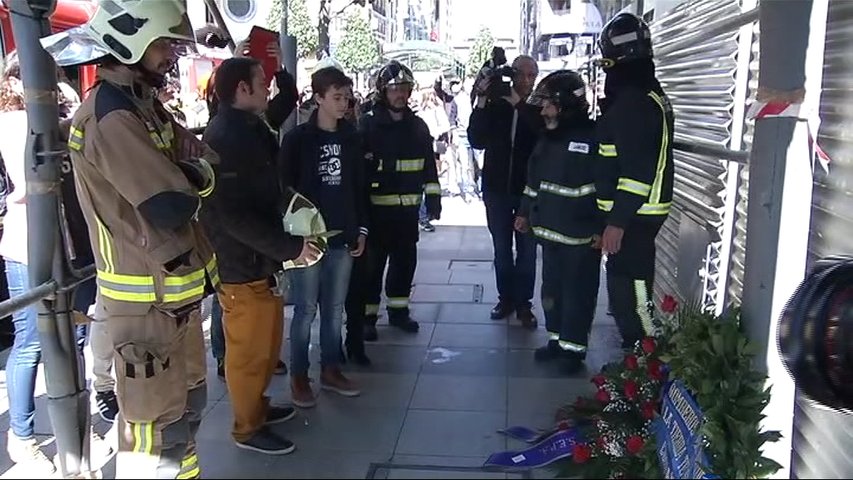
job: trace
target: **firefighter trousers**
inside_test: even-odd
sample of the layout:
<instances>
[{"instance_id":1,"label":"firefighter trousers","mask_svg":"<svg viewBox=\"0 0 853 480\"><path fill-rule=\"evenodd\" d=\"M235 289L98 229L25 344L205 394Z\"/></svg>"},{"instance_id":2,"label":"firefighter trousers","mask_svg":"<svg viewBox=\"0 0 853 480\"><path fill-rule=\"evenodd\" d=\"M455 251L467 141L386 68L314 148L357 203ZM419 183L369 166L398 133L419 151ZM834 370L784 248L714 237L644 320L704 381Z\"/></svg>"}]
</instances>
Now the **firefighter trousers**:
<instances>
[{"instance_id":1,"label":"firefighter trousers","mask_svg":"<svg viewBox=\"0 0 853 480\"><path fill-rule=\"evenodd\" d=\"M601 252L588 245L569 246L547 242L543 247L543 261L541 298L549 340L558 341L561 349L584 356L587 349L589 332L595 315L600 278Z\"/></svg>"},{"instance_id":2,"label":"firefighter trousers","mask_svg":"<svg viewBox=\"0 0 853 480\"><path fill-rule=\"evenodd\" d=\"M626 228L622 241L620 250L617 254L608 256L607 265L607 283L610 306L621 335L623 347L631 347L645 336L653 333L653 319L654 305L652 300L654 279L656 247L655 240L663 222L635 221Z\"/></svg>"},{"instance_id":3,"label":"firefighter trousers","mask_svg":"<svg viewBox=\"0 0 853 480\"><path fill-rule=\"evenodd\" d=\"M151 307L145 316L107 316L108 328L114 347L115 359L116 391L120 408L118 421L119 441L116 470L116 478L170 478L187 479L200 477L200 466L197 455L195 439L207 401L205 351L199 308L176 317Z\"/></svg>"},{"instance_id":4,"label":"firefighter trousers","mask_svg":"<svg viewBox=\"0 0 853 480\"><path fill-rule=\"evenodd\" d=\"M397 319L404 321L409 318L409 298L417 264L417 239L394 238L392 232L382 232L368 237L368 257L369 269L366 286L365 319L365 325L375 325L377 321L384 277L385 292L387 299L387 307L389 322ZM387 278L384 274L387 266Z\"/></svg>"},{"instance_id":5,"label":"firefighter trousers","mask_svg":"<svg viewBox=\"0 0 853 480\"><path fill-rule=\"evenodd\" d=\"M366 319L365 307L367 303L367 283L370 267L369 253L366 248L362 255L354 259L352 270L350 277L345 306L346 316L346 338L345 342L349 351L364 351L364 340L363 329Z\"/></svg>"}]
</instances>

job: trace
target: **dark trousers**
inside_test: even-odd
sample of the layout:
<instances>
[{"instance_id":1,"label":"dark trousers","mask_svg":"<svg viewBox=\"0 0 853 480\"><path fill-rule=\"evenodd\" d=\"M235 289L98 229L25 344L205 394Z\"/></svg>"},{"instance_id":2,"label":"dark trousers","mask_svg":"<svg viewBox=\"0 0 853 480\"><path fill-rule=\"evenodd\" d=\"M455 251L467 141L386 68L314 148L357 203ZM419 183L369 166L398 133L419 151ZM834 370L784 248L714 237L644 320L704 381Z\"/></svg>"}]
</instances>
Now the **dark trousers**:
<instances>
[{"instance_id":1,"label":"dark trousers","mask_svg":"<svg viewBox=\"0 0 853 480\"><path fill-rule=\"evenodd\" d=\"M623 340L623 346L632 346L643 337L652 333L652 322L654 309L653 294L656 249L655 240L663 222L639 222L635 221L625 230L620 250L617 254L608 256L607 267L607 281L610 306Z\"/></svg>"},{"instance_id":2,"label":"dark trousers","mask_svg":"<svg viewBox=\"0 0 853 480\"><path fill-rule=\"evenodd\" d=\"M346 345L349 350L360 349L364 348L363 328L365 324L365 307L367 303L367 282L370 269L369 251L366 248L362 255L354 260L350 277L345 305L346 317Z\"/></svg>"},{"instance_id":3,"label":"dark trousers","mask_svg":"<svg viewBox=\"0 0 853 480\"><path fill-rule=\"evenodd\" d=\"M486 210L488 228L492 237L495 255L494 261L497 287L500 302L505 303L517 308L529 308L533 297L536 271L536 243L531 234L525 234L514 231L514 222L520 203L520 196L493 192L485 192L483 198ZM513 252L513 240L515 244L515 256Z\"/></svg>"},{"instance_id":4,"label":"dark trousers","mask_svg":"<svg viewBox=\"0 0 853 480\"><path fill-rule=\"evenodd\" d=\"M376 325L384 277L389 321L409 319L409 297L417 264L417 240L408 238L396 238L392 232L383 231L374 233L368 239L368 258L369 270L366 284L365 323L369 325ZM387 264L387 277L384 275Z\"/></svg>"},{"instance_id":5,"label":"dark trousers","mask_svg":"<svg viewBox=\"0 0 853 480\"><path fill-rule=\"evenodd\" d=\"M594 318L600 279L601 252L589 245L573 246L546 243L543 247L542 296L542 306L546 321L546 327L550 340L558 340L561 349L581 354L586 354L589 333Z\"/></svg>"}]
</instances>

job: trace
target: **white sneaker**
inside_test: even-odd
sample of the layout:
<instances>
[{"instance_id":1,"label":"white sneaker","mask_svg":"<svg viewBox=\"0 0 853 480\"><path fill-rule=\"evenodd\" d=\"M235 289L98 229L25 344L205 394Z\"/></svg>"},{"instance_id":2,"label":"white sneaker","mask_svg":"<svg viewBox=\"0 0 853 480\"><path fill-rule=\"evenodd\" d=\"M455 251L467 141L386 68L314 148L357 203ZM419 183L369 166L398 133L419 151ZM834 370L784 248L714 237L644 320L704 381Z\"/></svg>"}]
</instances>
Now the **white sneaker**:
<instances>
[{"instance_id":1,"label":"white sneaker","mask_svg":"<svg viewBox=\"0 0 853 480\"><path fill-rule=\"evenodd\" d=\"M16 463L15 469L15 476L19 475L24 475L28 478L35 478L51 476L55 474L56 468L53 462L42 452L37 443L35 438L27 439L21 439L9 431L7 441L7 451L10 459Z\"/></svg>"}]
</instances>

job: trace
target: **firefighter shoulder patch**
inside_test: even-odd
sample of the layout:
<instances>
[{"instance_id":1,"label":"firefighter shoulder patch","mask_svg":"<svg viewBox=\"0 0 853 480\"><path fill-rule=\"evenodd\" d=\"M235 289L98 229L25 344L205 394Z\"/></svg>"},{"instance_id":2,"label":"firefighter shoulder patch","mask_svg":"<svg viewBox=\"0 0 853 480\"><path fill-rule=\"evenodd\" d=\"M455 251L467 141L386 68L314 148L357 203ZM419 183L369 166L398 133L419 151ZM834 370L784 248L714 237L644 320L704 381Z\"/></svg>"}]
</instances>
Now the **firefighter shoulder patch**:
<instances>
[{"instance_id":1,"label":"firefighter shoulder patch","mask_svg":"<svg viewBox=\"0 0 853 480\"><path fill-rule=\"evenodd\" d=\"M568 149L569 152L574 152L578 153L589 154L590 148L589 143L574 142L570 142Z\"/></svg>"}]
</instances>

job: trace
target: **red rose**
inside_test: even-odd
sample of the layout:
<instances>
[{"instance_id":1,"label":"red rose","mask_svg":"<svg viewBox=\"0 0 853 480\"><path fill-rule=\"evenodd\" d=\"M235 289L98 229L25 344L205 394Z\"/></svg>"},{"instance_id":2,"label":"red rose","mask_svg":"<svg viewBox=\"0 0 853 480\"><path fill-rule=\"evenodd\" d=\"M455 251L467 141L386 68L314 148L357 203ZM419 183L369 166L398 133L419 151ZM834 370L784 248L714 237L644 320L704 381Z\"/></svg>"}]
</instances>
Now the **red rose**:
<instances>
[{"instance_id":1,"label":"red rose","mask_svg":"<svg viewBox=\"0 0 853 480\"><path fill-rule=\"evenodd\" d=\"M591 378L591 382L595 384L597 387L601 387L606 381L605 377L603 375L599 374L597 375L596 375Z\"/></svg>"},{"instance_id":2,"label":"red rose","mask_svg":"<svg viewBox=\"0 0 853 480\"><path fill-rule=\"evenodd\" d=\"M592 450L588 445L584 444L574 444L572 451L573 461L580 464L587 462L590 458L592 454Z\"/></svg>"},{"instance_id":3,"label":"red rose","mask_svg":"<svg viewBox=\"0 0 853 480\"><path fill-rule=\"evenodd\" d=\"M648 373L651 378L657 381L662 381L664 378L663 365L660 361L652 359L648 361L647 367Z\"/></svg>"},{"instance_id":4,"label":"red rose","mask_svg":"<svg viewBox=\"0 0 853 480\"><path fill-rule=\"evenodd\" d=\"M642 450L644 445L644 441L641 437L637 435L633 435L628 438L626 442L626 447L629 453L633 455L638 453Z\"/></svg>"},{"instance_id":5,"label":"red rose","mask_svg":"<svg viewBox=\"0 0 853 480\"><path fill-rule=\"evenodd\" d=\"M673 297L669 295L665 295L661 303L660 308L663 312L667 314L671 314L675 312L678 308L678 304L677 300Z\"/></svg>"},{"instance_id":6,"label":"red rose","mask_svg":"<svg viewBox=\"0 0 853 480\"><path fill-rule=\"evenodd\" d=\"M655 403L651 402L645 402L641 408L641 413L642 417L646 420L650 420L654 418L657 409Z\"/></svg>"},{"instance_id":7,"label":"red rose","mask_svg":"<svg viewBox=\"0 0 853 480\"><path fill-rule=\"evenodd\" d=\"M636 356L634 355L627 355L624 360L625 367L629 370L636 370L638 367L638 360Z\"/></svg>"},{"instance_id":8,"label":"red rose","mask_svg":"<svg viewBox=\"0 0 853 480\"><path fill-rule=\"evenodd\" d=\"M595 397L598 401L603 403L607 403L610 401L610 397L609 393L605 390L601 389L596 393Z\"/></svg>"},{"instance_id":9,"label":"red rose","mask_svg":"<svg viewBox=\"0 0 853 480\"><path fill-rule=\"evenodd\" d=\"M639 392L639 387L635 381L631 380L626 380L624 385L624 389L625 395L628 400L634 400L637 396Z\"/></svg>"},{"instance_id":10,"label":"red rose","mask_svg":"<svg viewBox=\"0 0 853 480\"><path fill-rule=\"evenodd\" d=\"M656 348L656 343L654 337L644 337L641 343L642 349L646 354L650 354L654 352Z\"/></svg>"}]
</instances>

